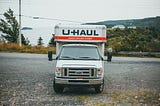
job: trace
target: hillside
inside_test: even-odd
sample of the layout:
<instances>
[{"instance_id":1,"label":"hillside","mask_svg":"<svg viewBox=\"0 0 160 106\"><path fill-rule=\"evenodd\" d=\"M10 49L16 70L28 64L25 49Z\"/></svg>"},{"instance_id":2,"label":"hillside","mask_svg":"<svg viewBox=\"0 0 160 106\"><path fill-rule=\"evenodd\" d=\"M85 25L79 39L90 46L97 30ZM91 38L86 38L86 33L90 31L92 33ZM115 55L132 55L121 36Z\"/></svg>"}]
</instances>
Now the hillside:
<instances>
[{"instance_id":1,"label":"hillside","mask_svg":"<svg viewBox=\"0 0 160 106\"><path fill-rule=\"evenodd\" d=\"M94 23L86 23L89 24L102 25L106 25L109 29L110 28L116 25L124 25L125 27L134 26L144 28L149 27L147 28L152 28L150 27L158 29L160 28L160 16L156 16L158 17L145 18L143 19L137 19L123 20L117 20L109 21L105 21Z\"/></svg>"},{"instance_id":2,"label":"hillside","mask_svg":"<svg viewBox=\"0 0 160 106\"><path fill-rule=\"evenodd\" d=\"M134 51L151 52L160 52L160 34L159 36L160 31L159 29L155 30L155 28L143 28L129 29L125 28L127 29L108 29L107 32L108 37L108 41L106 46L112 47L115 52L124 51Z\"/></svg>"}]
</instances>

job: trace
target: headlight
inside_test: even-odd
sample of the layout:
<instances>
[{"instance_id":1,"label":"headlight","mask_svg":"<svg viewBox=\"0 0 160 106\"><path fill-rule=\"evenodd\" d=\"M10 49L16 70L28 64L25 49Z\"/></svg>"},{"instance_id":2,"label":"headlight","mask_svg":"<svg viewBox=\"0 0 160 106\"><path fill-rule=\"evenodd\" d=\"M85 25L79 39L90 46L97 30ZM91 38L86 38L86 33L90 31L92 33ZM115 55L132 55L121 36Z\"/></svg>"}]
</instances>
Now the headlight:
<instances>
[{"instance_id":1,"label":"headlight","mask_svg":"<svg viewBox=\"0 0 160 106\"><path fill-rule=\"evenodd\" d=\"M97 75L98 77L102 77L103 73L103 69L102 68L98 68L97 71Z\"/></svg>"},{"instance_id":2,"label":"headlight","mask_svg":"<svg viewBox=\"0 0 160 106\"><path fill-rule=\"evenodd\" d=\"M55 75L56 77L60 77L61 75L61 68L57 67L55 71Z\"/></svg>"}]
</instances>

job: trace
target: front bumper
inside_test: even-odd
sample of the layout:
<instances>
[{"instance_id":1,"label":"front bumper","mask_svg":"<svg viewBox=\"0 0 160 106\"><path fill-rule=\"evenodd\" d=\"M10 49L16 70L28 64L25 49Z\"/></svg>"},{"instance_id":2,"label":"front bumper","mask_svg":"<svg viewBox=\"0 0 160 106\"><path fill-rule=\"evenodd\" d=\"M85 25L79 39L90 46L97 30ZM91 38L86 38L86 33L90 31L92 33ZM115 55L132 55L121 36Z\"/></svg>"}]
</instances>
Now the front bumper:
<instances>
[{"instance_id":1,"label":"front bumper","mask_svg":"<svg viewBox=\"0 0 160 106\"><path fill-rule=\"evenodd\" d=\"M72 79L68 78L55 78L55 82L56 84L65 85L99 85L103 84L103 78L88 79L74 79L70 78Z\"/></svg>"}]
</instances>

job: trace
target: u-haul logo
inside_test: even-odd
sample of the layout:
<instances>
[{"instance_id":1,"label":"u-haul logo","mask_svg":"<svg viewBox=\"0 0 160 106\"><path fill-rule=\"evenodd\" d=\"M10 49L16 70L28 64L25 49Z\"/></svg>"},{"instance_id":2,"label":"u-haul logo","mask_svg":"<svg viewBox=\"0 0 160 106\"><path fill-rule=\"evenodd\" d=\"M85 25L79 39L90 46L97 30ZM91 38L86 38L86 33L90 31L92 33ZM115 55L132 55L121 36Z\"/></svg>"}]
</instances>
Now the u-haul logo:
<instances>
[{"instance_id":1,"label":"u-haul logo","mask_svg":"<svg viewBox=\"0 0 160 106\"><path fill-rule=\"evenodd\" d=\"M62 31L62 35L80 35L93 36L99 36L99 35L96 30L77 30L79 29L75 30L76 29L72 30L67 29L69 30L67 30L63 29Z\"/></svg>"},{"instance_id":2,"label":"u-haul logo","mask_svg":"<svg viewBox=\"0 0 160 106\"><path fill-rule=\"evenodd\" d=\"M56 27L55 29L55 33L54 40L58 42L64 42L62 41L67 42L106 42L107 38L106 37L106 30L105 28L91 27L86 27L88 28L84 27L85 28L81 27L80 28L74 27Z\"/></svg>"}]
</instances>

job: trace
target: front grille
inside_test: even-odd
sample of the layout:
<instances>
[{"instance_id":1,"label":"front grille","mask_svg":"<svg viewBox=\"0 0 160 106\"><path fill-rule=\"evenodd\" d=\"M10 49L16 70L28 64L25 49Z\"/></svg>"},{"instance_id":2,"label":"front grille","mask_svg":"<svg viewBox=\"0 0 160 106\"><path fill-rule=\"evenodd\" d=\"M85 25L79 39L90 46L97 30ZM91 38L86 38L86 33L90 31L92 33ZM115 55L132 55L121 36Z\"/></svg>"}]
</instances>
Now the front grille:
<instances>
[{"instance_id":1,"label":"front grille","mask_svg":"<svg viewBox=\"0 0 160 106\"><path fill-rule=\"evenodd\" d=\"M63 68L62 73L62 77L70 77L83 78L88 78L89 76L89 78L97 76L96 75L96 69L94 68Z\"/></svg>"}]
</instances>

